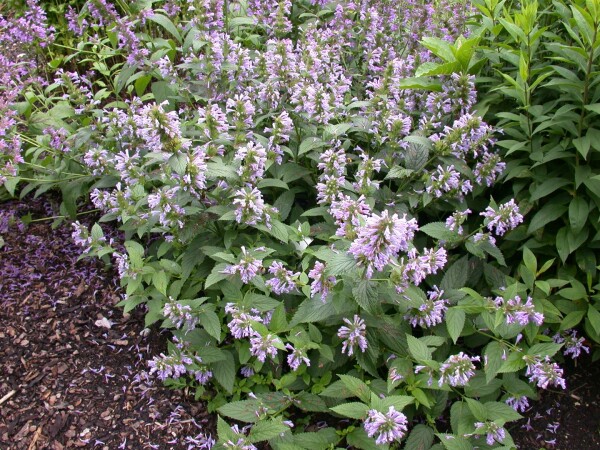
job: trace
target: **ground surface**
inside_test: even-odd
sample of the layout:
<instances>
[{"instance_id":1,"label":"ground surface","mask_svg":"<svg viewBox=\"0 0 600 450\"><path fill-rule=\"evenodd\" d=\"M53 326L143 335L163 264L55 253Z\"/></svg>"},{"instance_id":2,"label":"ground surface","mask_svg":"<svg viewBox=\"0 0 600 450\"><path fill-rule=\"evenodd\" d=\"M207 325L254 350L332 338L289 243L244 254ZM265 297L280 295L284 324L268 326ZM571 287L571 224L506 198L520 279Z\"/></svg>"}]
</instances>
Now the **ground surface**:
<instances>
[{"instance_id":1,"label":"ground surface","mask_svg":"<svg viewBox=\"0 0 600 450\"><path fill-rule=\"evenodd\" d=\"M141 314L123 317L122 311L113 307L119 298L113 274L104 270L101 264L89 260L77 261L79 249L71 244L69 227L51 230L50 222L35 223L26 228L20 227L9 218L31 212L34 218L51 215L50 205L40 202L0 204L0 234L6 243L0 252L0 450L20 450L78 448L119 449L175 449L202 448L203 433L210 432L212 425L203 404L186 401L181 394L136 380L136 375L146 367L146 360L162 350L163 338L151 341L139 334L144 328ZM113 322L110 329L96 325L104 319Z\"/></svg>"},{"instance_id":2,"label":"ground surface","mask_svg":"<svg viewBox=\"0 0 600 450\"><path fill-rule=\"evenodd\" d=\"M100 263L87 260L77 262L78 248L71 243L69 227L50 228L50 222L36 222L25 228L15 219L30 212L34 218L51 216L53 212L46 201L30 201L26 203L9 202L0 205L0 234L6 242L0 250L0 450L21 450L78 448L119 449L171 449L206 448L206 435L214 431L214 419L206 414L203 404L186 399L182 394L140 381L136 376L147 367L145 361L164 349L165 338L152 333L148 338L143 336L143 318L140 313L125 317L114 305L120 298L113 274L105 270ZM527 418L510 428L521 450L600 450L600 364L583 360L578 368L565 364L568 388L567 392L546 392L526 414ZM107 320L112 322L110 329L100 325Z\"/></svg>"}]
</instances>

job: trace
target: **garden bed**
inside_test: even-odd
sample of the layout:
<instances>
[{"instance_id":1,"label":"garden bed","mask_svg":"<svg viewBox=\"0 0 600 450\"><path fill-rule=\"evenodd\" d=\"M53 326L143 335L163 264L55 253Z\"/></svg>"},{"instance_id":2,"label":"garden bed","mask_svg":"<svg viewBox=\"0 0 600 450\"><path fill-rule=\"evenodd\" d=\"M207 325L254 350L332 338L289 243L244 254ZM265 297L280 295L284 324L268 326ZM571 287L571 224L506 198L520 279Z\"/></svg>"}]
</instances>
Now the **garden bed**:
<instances>
[{"instance_id":1,"label":"garden bed","mask_svg":"<svg viewBox=\"0 0 600 450\"><path fill-rule=\"evenodd\" d=\"M65 224L53 230L49 221L33 223L25 229L16 221L7 226L6 218L31 214L35 218L52 215L52 210L47 202L10 202L0 205L0 225L5 244L0 253L1 330L0 335L0 398L5 399L0 406L0 449L20 450L78 448L171 449L208 448L208 436L214 433L215 417L207 414L204 403L192 401L182 393L140 380L148 359L164 350L165 340L155 332L143 337L143 314L123 315L121 310L114 307L119 298L116 276L96 260L77 260L80 249L71 242L70 230ZM540 399L510 431L520 449L543 449L561 450L600 448L600 384L600 366L587 358L575 365L565 364L567 391L544 391ZM111 329L98 325L105 320L111 321Z\"/></svg>"}]
</instances>

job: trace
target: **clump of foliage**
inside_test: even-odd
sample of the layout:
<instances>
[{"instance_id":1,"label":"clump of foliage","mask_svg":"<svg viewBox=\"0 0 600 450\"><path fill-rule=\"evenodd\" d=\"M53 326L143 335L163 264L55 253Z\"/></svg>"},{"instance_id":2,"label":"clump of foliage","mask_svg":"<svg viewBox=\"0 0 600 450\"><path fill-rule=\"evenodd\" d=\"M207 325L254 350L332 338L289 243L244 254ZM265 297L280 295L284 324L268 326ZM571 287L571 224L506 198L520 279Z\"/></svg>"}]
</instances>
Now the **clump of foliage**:
<instances>
[{"instance_id":1,"label":"clump of foliage","mask_svg":"<svg viewBox=\"0 0 600 450\"><path fill-rule=\"evenodd\" d=\"M560 352L576 357L588 347L560 321L565 311L553 297L560 279L541 280L552 267L552 258L540 265L532 252L550 244L532 238L521 251L515 245L532 231L533 200L522 195L531 182L497 186L498 177L515 178L517 149L502 159L506 142L493 118L515 118L497 110L503 104L493 95L478 99L475 74L493 74L494 65L518 61L509 48L491 49L492 38L515 12L507 7L503 19L486 17L487 10L499 16L503 4L477 4L480 12L461 2L273 0L110 3L104 0L88 0L80 10L68 9L68 31L77 45L48 63L49 83L32 83L21 99L9 98L14 121L3 127L2 143L15 142L2 156L5 192L23 195L61 189L63 214L74 217L87 199L104 215L90 230L75 221L73 236L86 254L116 263L123 287L125 311L144 306L147 326L157 324L173 332L167 353L150 360L148 374L174 387L188 389L219 413L218 447L250 449L263 440L276 449L351 446L366 449L401 445L407 449L512 448L506 424L519 418L538 388L565 387L561 368L551 358ZM101 225L116 221L124 241L107 238ZM318 431L304 432L312 418L331 416ZM473 13L486 18L480 28L470 31L465 24ZM512 261L523 256L524 264L512 274L504 254ZM7 19L0 32L9 35L15 19ZM517 129L502 122L505 137ZM222 417L249 424L229 426ZM491 120L476 114L487 106ZM581 131L590 124L584 113ZM449 414L449 425L437 420Z\"/></svg>"}]
</instances>

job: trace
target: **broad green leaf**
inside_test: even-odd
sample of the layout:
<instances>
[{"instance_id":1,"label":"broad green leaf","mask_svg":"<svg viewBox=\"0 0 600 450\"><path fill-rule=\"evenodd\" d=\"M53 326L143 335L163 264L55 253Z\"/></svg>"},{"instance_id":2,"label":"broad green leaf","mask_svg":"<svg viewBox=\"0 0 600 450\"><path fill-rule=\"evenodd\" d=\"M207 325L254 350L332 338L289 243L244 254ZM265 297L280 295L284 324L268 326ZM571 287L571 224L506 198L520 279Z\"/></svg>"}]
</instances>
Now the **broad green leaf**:
<instances>
[{"instance_id":1,"label":"broad green leaf","mask_svg":"<svg viewBox=\"0 0 600 450\"><path fill-rule=\"evenodd\" d=\"M461 239L461 236L456 233L455 231L449 230L444 222L431 222L421 227L420 226L420 231L435 239L451 242Z\"/></svg>"},{"instance_id":2,"label":"broad green leaf","mask_svg":"<svg viewBox=\"0 0 600 450\"><path fill-rule=\"evenodd\" d=\"M256 400L246 400L242 401L237 401L228 403L218 408L218 412L223 415L243 422L252 423L257 422L259 418L256 414L256 412L261 403Z\"/></svg>"},{"instance_id":3,"label":"broad green leaf","mask_svg":"<svg viewBox=\"0 0 600 450\"><path fill-rule=\"evenodd\" d=\"M523 417L510 406L505 403L499 402L488 402L484 404L487 411L488 419L498 420L502 420L508 422L518 420Z\"/></svg>"},{"instance_id":4,"label":"broad green leaf","mask_svg":"<svg viewBox=\"0 0 600 450\"><path fill-rule=\"evenodd\" d=\"M414 358L418 361L426 361L432 359L432 353L430 349L421 341L415 337L408 334L406 335L409 351Z\"/></svg>"},{"instance_id":5,"label":"broad green leaf","mask_svg":"<svg viewBox=\"0 0 600 450\"><path fill-rule=\"evenodd\" d=\"M450 307L446 312L445 319L447 330L455 345L464 327L466 315L464 310L454 307Z\"/></svg>"},{"instance_id":6,"label":"broad green leaf","mask_svg":"<svg viewBox=\"0 0 600 450\"><path fill-rule=\"evenodd\" d=\"M224 360L216 362L210 365L215 378L228 393L232 394L236 375L235 362L233 356L230 352L226 351L225 353L226 357Z\"/></svg>"},{"instance_id":7,"label":"broad green leaf","mask_svg":"<svg viewBox=\"0 0 600 450\"><path fill-rule=\"evenodd\" d=\"M248 436L249 442L254 443L270 440L289 430L289 426L283 423L281 416L267 420L262 420L252 426Z\"/></svg>"},{"instance_id":8,"label":"broad green leaf","mask_svg":"<svg viewBox=\"0 0 600 450\"><path fill-rule=\"evenodd\" d=\"M543 227L549 223L554 221L563 215L567 211L568 207L564 205L551 202L542 207L533 217L531 221L528 229L528 233L530 234Z\"/></svg>"},{"instance_id":9,"label":"broad green leaf","mask_svg":"<svg viewBox=\"0 0 600 450\"><path fill-rule=\"evenodd\" d=\"M340 252L332 257L328 262L327 267L327 271L328 275L341 275L349 273L357 267L357 263L354 257L346 252Z\"/></svg>"},{"instance_id":10,"label":"broad green leaf","mask_svg":"<svg viewBox=\"0 0 600 450\"><path fill-rule=\"evenodd\" d=\"M503 357L505 356L505 352L499 343L495 341L491 341L486 347L484 354L484 371L486 376L486 380L488 383L495 377L503 363Z\"/></svg>"},{"instance_id":11,"label":"broad green leaf","mask_svg":"<svg viewBox=\"0 0 600 450\"><path fill-rule=\"evenodd\" d=\"M182 39L180 34L177 28L169 18L161 14L154 14L150 16L147 19L161 26L168 32L180 43L182 43Z\"/></svg>"},{"instance_id":12,"label":"broad green leaf","mask_svg":"<svg viewBox=\"0 0 600 450\"><path fill-rule=\"evenodd\" d=\"M590 305L589 304L587 319L588 317L590 323L594 329L596 333L596 334L600 334L600 314L594 306Z\"/></svg>"},{"instance_id":13,"label":"broad green leaf","mask_svg":"<svg viewBox=\"0 0 600 450\"><path fill-rule=\"evenodd\" d=\"M422 424L418 424L413 428L408 437L404 445L404 450L429 450L433 443L435 435L433 429L430 427Z\"/></svg>"},{"instance_id":14,"label":"broad green leaf","mask_svg":"<svg viewBox=\"0 0 600 450\"><path fill-rule=\"evenodd\" d=\"M302 142L299 147L298 152L298 157L313 150L322 147L327 146L327 143L321 139L317 137L306 137Z\"/></svg>"},{"instance_id":15,"label":"broad green leaf","mask_svg":"<svg viewBox=\"0 0 600 450\"><path fill-rule=\"evenodd\" d=\"M346 388L356 396L362 401L366 403L370 402L371 395L371 391L369 387L361 380L357 378L347 375L339 375L339 377Z\"/></svg>"},{"instance_id":16,"label":"broad green leaf","mask_svg":"<svg viewBox=\"0 0 600 450\"><path fill-rule=\"evenodd\" d=\"M359 420L365 419L369 407L365 404L357 402L352 402L350 403L345 403L331 408L331 410L343 416Z\"/></svg>"},{"instance_id":17,"label":"broad green leaf","mask_svg":"<svg viewBox=\"0 0 600 450\"><path fill-rule=\"evenodd\" d=\"M579 232L585 225L587 221L588 217L589 209L588 202L584 198L580 197L574 197L571 201L569 205L569 220L571 228L575 233Z\"/></svg>"},{"instance_id":18,"label":"broad green leaf","mask_svg":"<svg viewBox=\"0 0 600 450\"><path fill-rule=\"evenodd\" d=\"M567 185L571 184L573 182L562 178L553 178L542 181L544 182L531 188L531 194L530 201L535 201L541 198L545 197L549 195L558 189Z\"/></svg>"}]
</instances>

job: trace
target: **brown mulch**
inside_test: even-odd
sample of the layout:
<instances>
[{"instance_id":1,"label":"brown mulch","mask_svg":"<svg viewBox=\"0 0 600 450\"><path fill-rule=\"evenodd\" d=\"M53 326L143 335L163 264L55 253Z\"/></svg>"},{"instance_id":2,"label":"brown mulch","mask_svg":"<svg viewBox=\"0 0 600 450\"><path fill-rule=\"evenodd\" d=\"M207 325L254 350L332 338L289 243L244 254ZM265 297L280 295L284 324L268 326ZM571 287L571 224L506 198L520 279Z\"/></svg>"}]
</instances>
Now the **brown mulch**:
<instances>
[{"instance_id":1,"label":"brown mulch","mask_svg":"<svg viewBox=\"0 0 600 450\"><path fill-rule=\"evenodd\" d=\"M70 228L66 225L53 229L50 221L35 222L25 228L17 218L29 213L35 218L53 216L54 210L47 200L0 203L0 236L6 242L0 250L0 450L59 450L71 448L126 449L183 449L208 448L215 429L214 417L208 415L204 404L140 377L147 368L146 361L164 350L166 338L155 331L149 334L144 332L143 310L125 316L114 306L120 299L120 291L114 274L98 261L87 259L76 261L81 250L72 243ZM543 391L540 399L524 414L526 418L511 426L510 431L520 450L600 450L600 362L592 363L590 357L582 357L577 366L570 362L564 363L567 391ZM110 329L100 325L107 319L111 324Z\"/></svg>"},{"instance_id":2,"label":"brown mulch","mask_svg":"<svg viewBox=\"0 0 600 450\"><path fill-rule=\"evenodd\" d=\"M154 332L145 337L142 311L127 316L114 306L120 299L116 277L99 262L88 259L77 261L80 249L71 242L71 229L65 225L52 230L50 221L33 223L25 228L16 218L30 212L34 218L52 216L53 210L46 201L37 200L25 203L9 202L0 205L0 234L6 243L0 250L0 444L1 450L20 450L81 448L116 449L171 449L206 448L208 435L214 434L214 423L206 412L205 405L183 396L182 392L172 391L139 376L147 367L147 360L164 350L165 338ZM111 322L109 329L101 325L107 321Z\"/></svg>"}]
</instances>

